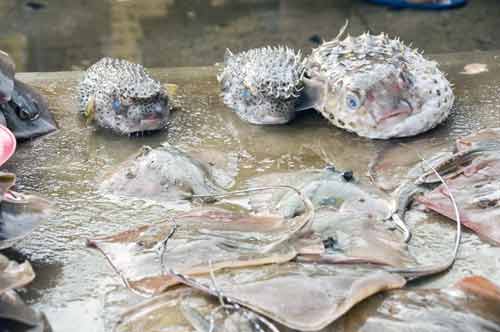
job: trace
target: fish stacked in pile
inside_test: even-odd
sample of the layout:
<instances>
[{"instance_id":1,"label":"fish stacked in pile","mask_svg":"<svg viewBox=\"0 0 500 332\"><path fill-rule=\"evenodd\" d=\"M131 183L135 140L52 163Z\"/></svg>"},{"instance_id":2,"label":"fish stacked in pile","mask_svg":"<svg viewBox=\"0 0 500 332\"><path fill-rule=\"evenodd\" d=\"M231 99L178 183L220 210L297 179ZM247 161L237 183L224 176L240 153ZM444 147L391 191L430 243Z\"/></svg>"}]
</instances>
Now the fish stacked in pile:
<instances>
[{"instance_id":1,"label":"fish stacked in pile","mask_svg":"<svg viewBox=\"0 0 500 332\"><path fill-rule=\"evenodd\" d=\"M494 134L481 132L460 140L456 151L416 166L420 171L407 176L392 198L370 185L362 183L350 172L339 171L332 167L280 174L268 174L250 181L247 190L228 192L234 182L226 175L220 182L221 165L195 157L192 153L167 144L154 149L145 147L101 183L101 190L112 195L129 196L166 203L173 201L190 201L188 212L171 213L164 222L145 225L112 235L90 239L86 243L103 254L130 290L154 298L126 312L116 326L117 331L158 331L174 327L189 331L210 332L216 330L276 331L283 328L305 331L344 327L348 331L379 329L428 331L440 327L453 330L459 318L468 315L462 327L473 330L499 329L500 288L481 277L466 278L448 289L411 291L402 289L411 281L443 272L451 268L457 257L461 235L461 223L473 229L470 217L498 214L493 168L498 159L499 138ZM270 48L226 55L226 65L220 76L225 102L243 112L239 116L250 123L286 123L300 105L314 105L335 124L367 137L380 138L413 135L433 127L448 115L454 99L448 82L434 64L400 43L385 36L364 35L357 38L337 39L320 47L303 63L300 54L286 48ZM457 229L450 256L438 263L423 264L409 251L410 231L403 216L412 201L419 202L456 220ZM472 176L475 183L479 180L474 206L483 209L468 216L459 188L462 176ZM376 306L403 308L387 316L360 302L386 290L396 290ZM108 99L100 109L91 97L101 90L94 90L81 106L90 106L89 114L103 111L109 117L119 97ZM233 195L247 195L242 199L221 201L217 207L196 206L197 199L207 202ZM102 68L88 71L85 79L94 84L93 77L110 65L124 69L123 63L105 61ZM354 324L349 321L350 313L365 316L365 321ZM115 113L119 117L127 117L120 105ZM180 314L182 318L176 323L167 318ZM425 316L425 324L415 316L415 311ZM478 306L489 302L488 311ZM427 306L430 295L434 305ZM492 229L500 228L496 220Z\"/></svg>"},{"instance_id":2,"label":"fish stacked in pile","mask_svg":"<svg viewBox=\"0 0 500 332\"><path fill-rule=\"evenodd\" d=\"M49 214L49 203L40 197L18 193L12 190L17 176L11 173L0 172L0 251L8 248L19 242L35 229L42 221L47 219ZM32 309L24 303L14 289L19 289L30 283L36 277L29 262L19 264L0 254L0 326L8 331L41 331L45 332L52 331L44 315ZM14 153L16 140L13 135L7 128L0 126L0 166Z\"/></svg>"},{"instance_id":3,"label":"fish stacked in pile","mask_svg":"<svg viewBox=\"0 0 500 332\"><path fill-rule=\"evenodd\" d=\"M456 260L460 243L462 223L493 243L500 244L498 173L500 162L500 131L492 130L459 140L455 151L422 164L416 177L407 176L405 181L395 192L395 200L356 179L353 174L330 167L287 174L269 174L250 183L251 189L227 192L234 182L212 161L204 162L168 144L155 149L145 147L100 185L102 190L113 195L126 195L165 202L202 199L206 202L234 195L247 195L245 200L223 201L216 207L203 206L172 214L163 222L145 225L116 234L87 240L88 245L103 253L130 290L154 298L126 312L116 327L117 331L160 331L174 327L192 331L277 331L285 328L302 331L317 331L327 328L349 331L390 330L424 331L461 329L479 331L500 330L500 288L482 277L469 277L446 290L403 290L410 281L448 271ZM291 121L299 109L314 108L335 125L365 137L382 139L415 135L433 128L449 115L454 99L449 82L435 64L397 40L368 34L340 39L342 33L332 41L324 43L303 60L300 53L281 47L252 50L238 54L227 53L224 67L219 76L225 101L245 121L256 124L276 124ZM171 106L163 87L139 65L106 57L89 68L79 86L80 112L89 120L120 135L166 128ZM458 226L451 255L440 263L422 264L409 250L410 232L404 221L404 213L413 200L454 220ZM0 245L9 246L24 235L13 221L28 220L22 228L38 222L46 209L45 204L11 191L13 175L3 174L5 179L1 202ZM19 266L0 256L0 290L0 318L33 327L46 324L42 316L30 312L23 317L2 313L17 308L16 294L6 290L26 285L34 276L28 263ZM360 303L386 290L396 290L375 306ZM0 100L15 99L6 90L21 86L6 79ZM349 318L350 312L365 319L352 324ZM14 74L6 65L3 75L8 78ZM20 270L22 275L13 275L10 270ZM174 315L179 322L168 321Z\"/></svg>"},{"instance_id":4,"label":"fish stacked in pile","mask_svg":"<svg viewBox=\"0 0 500 332\"><path fill-rule=\"evenodd\" d=\"M466 278L448 289L399 290L392 293L374 307L382 308L397 307L402 309L388 316L373 310L374 306L361 302L382 291L400 289L413 280L445 271L452 266L457 254L460 236L460 215L452 215L457 222L457 232L452 255L442 263L423 265L409 252L405 236L394 231L391 217L395 213L392 201L371 186L361 183L352 174L329 167L323 169L301 171L297 173L270 174L251 180L249 187L256 188L243 191L253 212L245 211L232 204L226 207L205 207L170 215L164 222L143 226L113 235L88 240L88 244L103 253L127 286L136 293L155 297L124 313L115 331L158 331L173 326L188 331L238 330L259 331L276 331L286 327L294 330L307 331L344 327L346 331L370 330L382 326L381 330L400 330L425 331L442 326L452 330L460 317L468 316L461 324L478 331L500 328L500 289L486 279L479 277ZM150 154L160 153L147 149L111 177L112 181L105 185L112 187L121 182L124 189L148 173L169 173L156 167L148 169L133 164L155 164L141 161ZM473 137L461 139L460 144L492 154L493 143L477 143ZM172 195L171 199L233 195L238 193L196 190L202 194ZM169 151L179 158L180 151L166 146L160 149L162 154ZM489 157L483 155L473 164L475 169L484 169L482 161ZM364 317L362 322L349 322L350 313ZM166 318L181 312L183 319L175 323ZM434 173L422 174L418 178L429 180ZM463 168L455 176L472 173ZM416 312L426 317L425 322L415 316ZM127 171L133 175L115 177ZM184 283L188 288L172 287ZM460 193L454 193L460 202ZM455 188L451 179L449 186ZM170 179L169 183L180 182Z\"/></svg>"},{"instance_id":5,"label":"fish stacked in pile","mask_svg":"<svg viewBox=\"0 0 500 332\"><path fill-rule=\"evenodd\" d=\"M31 88L14 78L14 64L11 58L5 53L0 50L0 167L9 160L15 152L17 141L40 136L56 130L56 125L43 98ZM24 303L15 290L24 287L35 278L35 274L29 262L17 263L0 254L0 325L2 331L40 331L47 332L52 330L44 315L32 309ZM23 239L44 220L49 216L49 203L40 197L19 193L11 189L15 186L16 174L0 171L0 250L9 248Z\"/></svg>"},{"instance_id":6,"label":"fish stacked in pile","mask_svg":"<svg viewBox=\"0 0 500 332\"><path fill-rule=\"evenodd\" d=\"M35 278L35 274L29 262L25 262L21 264L10 260L0 253L0 325L3 331L31 331L50 332L52 330L44 314L33 309L26 305L15 290L23 287L30 283Z\"/></svg>"},{"instance_id":7,"label":"fish stacked in pile","mask_svg":"<svg viewBox=\"0 0 500 332\"><path fill-rule=\"evenodd\" d=\"M10 189L14 186L16 177L11 173L0 172L0 250L9 248L23 239L44 220L49 216L49 203L40 197L18 193ZM19 289L30 283L36 277L29 262L19 264L0 254L0 325L8 331L14 330L19 331L51 331L50 326L43 314L35 311L25 304L14 289ZM15 150L15 138L6 127L0 126L0 145L2 149L1 163L5 162Z\"/></svg>"}]
</instances>

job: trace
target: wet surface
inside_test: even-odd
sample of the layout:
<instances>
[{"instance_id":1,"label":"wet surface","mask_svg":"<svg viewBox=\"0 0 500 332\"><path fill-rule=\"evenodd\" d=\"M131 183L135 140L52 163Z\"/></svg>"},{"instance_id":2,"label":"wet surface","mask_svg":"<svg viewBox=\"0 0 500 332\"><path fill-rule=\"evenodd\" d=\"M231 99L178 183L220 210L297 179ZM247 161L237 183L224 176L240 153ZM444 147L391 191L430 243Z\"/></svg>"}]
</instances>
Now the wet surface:
<instances>
[{"instance_id":1,"label":"wet surface","mask_svg":"<svg viewBox=\"0 0 500 332\"><path fill-rule=\"evenodd\" d=\"M167 131L143 137L120 137L104 133L87 126L77 113L75 86L82 73L19 74L18 78L38 88L48 97L50 108L61 128L58 132L21 145L15 155L5 166L5 170L16 172L18 179L18 191L36 192L51 200L56 208L52 218L25 240L6 253L10 258L30 260L37 276L26 292L21 294L24 300L45 312L55 331L106 331L126 305L139 301L138 297L125 289L104 258L96 251L86 248L84 240L114 233L148 223L162 221L170 210L186 210L186 205L162 205L156 202L112 197L99 192L98 187L105 175L145 144L156 147L165 141L188 151L215 149L239 156L239 169L234 188L243 187L251 177L268 173L322 167L331 162L339 169L351 169L361 181L367 182L368 164L378 150L402 142L412 145L425 139L432 143L453 142L454 138L481 128L500 127L498 115L500 102L500 67L497 55L486 53L464 53L457 56L436 56L454 84L457 96L456 109L448 121L431 132L415 138L389 142L369 140L357 137L332 126L317 113L305 112L289 125L274 127L256 127L244 123L221 103L214 68L204 67L153 71L153 75L165 83L172 83L178 86L174 99L178 105ZM451 285L461 277L472 274L487 276L493 282L500 283L500 249L483 242L474 234L466 231L458 261L449 273L416 286L442 287ZM432 215L428 219L418 210L408 214L414 235L409 251L421 263L441 261L451 252L455 226L453 222ZM478 75L462 75L463 65L474 62L488 64L489 71Z\"/></svg>"},{"instance_id":2,"label":"wet surface","mask_svg":"<svg viewBox=\"0 0 500 332\"><path fill-rule=\"evenodd\" d=\"M323 39L327 40L335 37L340 28L348 18L350 25L349 32L355 35L368 30L375 33L386 32L430 53L500 49L500 40L494 37L499 29L498 14L500 10L500 3L495 0L470 1L467 7L450 11L426 11L392 10L359 0L142 0L70 1L58 0L0 0L0 48L13 55L18 71L54 71L84 68L105 56L119 57L142 63L148 67L165 67L211 65L222 60L226 48L236 51L273 44L285 44L291 47L301 49L307 54Z\"/></svg>"}]
</instances>

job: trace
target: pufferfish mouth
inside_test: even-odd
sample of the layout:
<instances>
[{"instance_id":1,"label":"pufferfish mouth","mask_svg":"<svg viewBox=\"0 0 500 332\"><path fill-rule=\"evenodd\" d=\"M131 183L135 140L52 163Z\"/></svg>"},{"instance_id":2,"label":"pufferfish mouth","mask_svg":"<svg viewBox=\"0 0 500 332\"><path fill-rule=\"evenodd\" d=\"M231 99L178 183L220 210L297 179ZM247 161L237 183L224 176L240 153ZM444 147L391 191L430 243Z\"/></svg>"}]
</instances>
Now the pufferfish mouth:
<instances>
[{"instance_id":1,"label":"pufferfish mouth","mask_svg":"<svg viewBox=\"0 0 500 332\"><path fill-rule=\"evenodd\" d=\"M160 130L166 127L167 125L166 117L160 116L154 114L138 120L131 121L133 120L124 121L124 125L118 130L123 134L130 134Z\"/></svg>"},{"instance_id":2,"label":"pufferfish mouth","mask_svg":"<svg viewBox=\"0 0 500 332\"><path fill-rule=\"evenodd\" d=\"M377 125L387 120L401 115L405 115L407 116L413 113L414 109L412 105L408 100L403 98L399 98L399 101L395 104L398 106L394 108L384 109L380 110L382 111L377 112L369 111L370 114Z\"/></svg>"},{"instance_id":3,"label":"pufferfish mouth","mask_svg":"<svg viewBox=\"0 0 500 332\"><path fill-rule=\"evenodd\" d=\"M144 118L139 121L139 126L143 131L146 130L154 130L163 128L165 125L164 117L159 115L153 114Z\"/></svg>"}]
</instances>

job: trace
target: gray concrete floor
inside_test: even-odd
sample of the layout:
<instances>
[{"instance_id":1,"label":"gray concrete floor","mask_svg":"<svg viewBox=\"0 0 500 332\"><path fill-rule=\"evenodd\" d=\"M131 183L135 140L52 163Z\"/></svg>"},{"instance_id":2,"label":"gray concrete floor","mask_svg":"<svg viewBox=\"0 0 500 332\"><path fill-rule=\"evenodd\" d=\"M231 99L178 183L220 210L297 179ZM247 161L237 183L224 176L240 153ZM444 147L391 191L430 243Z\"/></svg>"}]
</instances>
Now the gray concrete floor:
<instances>
[{"instance_id":1,"label":"gray concrete floor","mask_svg":"<svg viewBox=\"0 0 500 332\"><path fill-rule=\"evenodd\" d=\"M34 9L27 5L28 1L0 0L0 47L13 55L20 71L49 71L82 69L105 55L119 57L142 63L149 67L165 67L209 65L222 60L226 47L236 51L271 44L285 44L308 53L318 39L331 39L348 18L350 22L349 32L354 35L366 31L377 33L383 31L393 36L397 36L428 53L447 53L451 52L500 49L500 39L496 36L500 28L500 0L482 0L470 1L469 5L460 9L444 11L393 10L358 0L196 0L88 1L40 0L41 9Z\"/></svg>"}]
</instances>

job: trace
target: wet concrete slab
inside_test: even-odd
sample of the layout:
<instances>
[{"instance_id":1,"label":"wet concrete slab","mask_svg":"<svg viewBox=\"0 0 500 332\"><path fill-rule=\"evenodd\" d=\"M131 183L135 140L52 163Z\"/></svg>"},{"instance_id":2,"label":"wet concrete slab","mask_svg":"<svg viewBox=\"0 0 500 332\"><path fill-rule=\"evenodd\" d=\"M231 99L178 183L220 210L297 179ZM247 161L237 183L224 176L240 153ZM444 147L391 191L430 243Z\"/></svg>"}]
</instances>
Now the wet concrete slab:
<instances>
[{"instance_id":1,"label":"wet concrete slab","mask_svg":"<svg viewBox=\"0 0 500 332\"><path fill-rule=\"evenodd\" d=\"M402 142L425 150L428 144L452 143L455 138L483 128L500 127L500 52L468 52L430 56L439 62L453 84L457 98L455 108L450 118L436 129L417 137L391 141L374 141L361 138L332 126L315 111L304 112L289 125L268 127L254 126L244 123L221 102L215 67L195 67L152 69L152 74L165 84L176 84L174 99L177 106L167 131L141 137L121 137L104 133L86 125L78 113L75 92L81 72L19 73L17 78L37 88L48 98L49 104L61 128L58 132L22 145L5 168L17 173L19 190L37 192L51 200L56 207L53 218L42 226L30 237L15 247L13 253L31 261L38 276L23 297L30 304L46 313L55 330L90 331L105 331L123 308L139 300L126 290L102 257L85 247L85 239L106 235L148 223L160 221L173 210L184 210L186 206L165 205L148 201L111 197L98 192L98 185L108 172L144 145L157 146L166 141L178 147L192 151L214 149L238 156L238 171L234 188L243 188L251 177L272 172L324 167L328 163L340 169L352 169L356 178L368 183L368 164L378 151ZM486 275L493 282L500 283L500 249L483 242L468 231L464 237L459 259L451 271L421 285L440 287L449 286L462 277L472 274ZM454 223L437 216L428 217L417 211L408 215L415 232L409 249L421 264L435 262L450 252L454 234ZM472 63L485 63L489 71L474 75L463 75L464 66Z\"/></svg>"}]
</instances>

